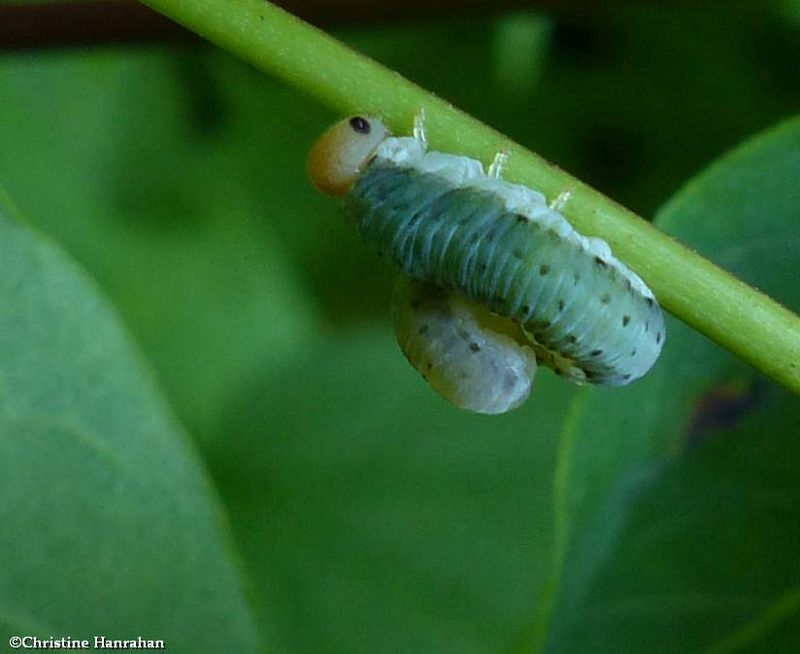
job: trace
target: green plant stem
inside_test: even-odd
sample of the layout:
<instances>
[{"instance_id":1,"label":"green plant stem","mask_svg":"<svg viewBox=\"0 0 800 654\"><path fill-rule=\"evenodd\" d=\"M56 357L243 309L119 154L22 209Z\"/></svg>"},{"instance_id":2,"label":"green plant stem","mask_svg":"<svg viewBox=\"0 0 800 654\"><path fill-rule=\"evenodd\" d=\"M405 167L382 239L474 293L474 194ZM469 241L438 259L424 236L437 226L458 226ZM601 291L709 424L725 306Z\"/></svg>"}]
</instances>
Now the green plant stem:
<instances>
[{"instance_id":1,"label":"green plant stem","mask_svg":"<svg viewBox=\"0 0 800 654\"><path fill-rule=\"evenodd\" d=\"M511 154L503 177L541 191L550 198L567 189L572 195L563 212L581 234L598 236L608 241L617 256L638 273L654 291L662 305L679 318L800 395L800 318L768 297L740 281L595 190L392 71L355 52L324 33L263 0L143 0L148 5L260 69L281 78L343 114L358 113L380 114L391 128L400 133L409 132L414 114L424 108L430 144L435 149L465 155L488 162L499 149Z\"/></svg>"}]
</instances>

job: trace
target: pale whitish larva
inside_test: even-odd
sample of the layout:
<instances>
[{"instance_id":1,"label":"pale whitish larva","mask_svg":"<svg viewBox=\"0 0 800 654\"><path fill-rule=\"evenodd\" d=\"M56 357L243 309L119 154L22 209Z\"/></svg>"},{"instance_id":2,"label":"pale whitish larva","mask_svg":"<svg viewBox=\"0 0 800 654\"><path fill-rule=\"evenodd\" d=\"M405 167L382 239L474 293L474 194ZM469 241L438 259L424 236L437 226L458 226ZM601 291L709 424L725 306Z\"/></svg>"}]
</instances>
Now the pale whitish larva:
<instances>
[{"instance_id":1,"label":"pale whitish larva","mask_svg":"<svg viewBox=\"0 0 800 654\"><path fill-rule=\"evenodd\" d=\"M580 236L558 212L548 206L542 194L499 179L498 169L488 176L478 160L436 152L427 152L420 124L411 138L393 138L379 119L356 117L336 123L316 144L309 159L309 171L316 186L329 194L345 197L345 212L362 238L380 254L393 260L405 274L463 295L520 324L540 362L571 381L620 386L644 375L658 358L665 335L663 316L654 296L641 279L615 258L604 240Z\"/></svg>"},{"instance_id":2,"label":"pale whitish larva","mask_svg":"<svg viewBox=\"0 0 800 654\"><path fill-rule=\"evenodd\" d=\"M406 357L436 391L456 406L485 414L503 413L522 404L529 395L537 365L534 353L530 346L519 344L525 340L520 328L511 321L495 315L481 305L429 283L402 277L398 280L393 299L392 319L398 343Z\"/></svg>"}]
</instances>

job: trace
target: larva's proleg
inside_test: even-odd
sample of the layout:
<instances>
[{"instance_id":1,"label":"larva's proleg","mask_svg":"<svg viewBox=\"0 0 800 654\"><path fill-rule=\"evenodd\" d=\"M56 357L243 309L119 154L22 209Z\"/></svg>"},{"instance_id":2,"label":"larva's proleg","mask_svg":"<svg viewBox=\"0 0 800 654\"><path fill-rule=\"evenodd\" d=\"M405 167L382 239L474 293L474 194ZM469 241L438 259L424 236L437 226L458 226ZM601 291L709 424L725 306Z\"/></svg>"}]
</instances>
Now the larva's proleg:
<instances>
[{"instance_id":1,"label":"larva's proleg","mask_svg":"<svg viewBox=\"0 0 800 654\"><path fill-rule=\"evenodd\" d=\"M345 197L345 212L364 241L410 276L463 296L518 324L527 334L540 364L547 365L571 382L622 385L643 376L657 360L665 340L664 318L658 303L641 279L613 256L607 243L597 238L587 238L577 233L560 213L548 206L543 194L486 174L480 161L426 150L423 137L392 138L378 119L358 117L338 124L324 136L308 164L313 180L322 190ZM501 161L491 171L499 173Z\"/></svg>"},{"instance_id":2,"label":"larva's proleg","mask_svg":"<svg viewBox=\"0 0 800 654\"><path fill-rule=\"evenodd\" d=\"M492 315L485 307L467 299L445 291L430 283L417 281L401 276L395 289L392 311L393 324L399 345L409 361L438 393L458 407L485 414L501 414L522 404L528 398L537 366L535 356L531 347L518 343L525 338L513 322Z\"/></svg>"}]
</instances>

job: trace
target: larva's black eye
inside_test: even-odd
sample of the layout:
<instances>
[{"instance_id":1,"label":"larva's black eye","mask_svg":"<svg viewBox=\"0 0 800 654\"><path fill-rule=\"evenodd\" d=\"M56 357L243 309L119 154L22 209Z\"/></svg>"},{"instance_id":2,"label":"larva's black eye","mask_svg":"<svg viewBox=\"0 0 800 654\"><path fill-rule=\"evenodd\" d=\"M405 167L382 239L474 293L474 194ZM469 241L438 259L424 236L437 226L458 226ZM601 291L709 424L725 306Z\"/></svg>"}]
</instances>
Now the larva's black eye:
<instances>
[{"instance_id":1,"label":"larva's black eye","mask_svg":"<svg viewBox=\"0 0 800 654\"><path fill-rule=\"evenodd\" d=\"M355 132L366 135L370 133L371 129L370 124L368 120L359 116L357 116L350 119L349 122L350 125Z\"/></svg>"}]
</instances>

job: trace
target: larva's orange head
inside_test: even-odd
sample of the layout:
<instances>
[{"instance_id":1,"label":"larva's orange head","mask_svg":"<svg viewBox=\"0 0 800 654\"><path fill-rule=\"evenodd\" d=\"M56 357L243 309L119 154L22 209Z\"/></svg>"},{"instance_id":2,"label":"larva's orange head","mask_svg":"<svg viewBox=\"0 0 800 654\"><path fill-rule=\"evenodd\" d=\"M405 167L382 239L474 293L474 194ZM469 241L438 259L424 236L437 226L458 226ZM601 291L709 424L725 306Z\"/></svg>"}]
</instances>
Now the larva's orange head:
<instances>
[{"instance_id":1,"label":"larva's orange head","mask_svg":"<svg viewBox=\"0 0 800 654\"><path fill-rule=\"evenodd\" d=\"M307 165L307 170L313 184L324 193L335 196L342 196L347 192L369 161L379 145L390 133L379 118L355 116L338 122L322 135L311 150Z\"/></svg>"}]
</instances>

